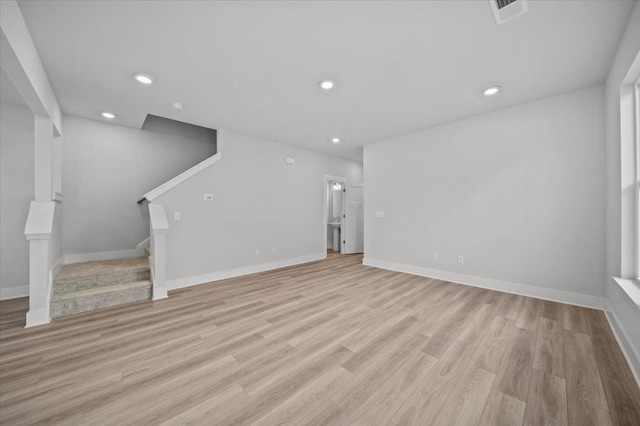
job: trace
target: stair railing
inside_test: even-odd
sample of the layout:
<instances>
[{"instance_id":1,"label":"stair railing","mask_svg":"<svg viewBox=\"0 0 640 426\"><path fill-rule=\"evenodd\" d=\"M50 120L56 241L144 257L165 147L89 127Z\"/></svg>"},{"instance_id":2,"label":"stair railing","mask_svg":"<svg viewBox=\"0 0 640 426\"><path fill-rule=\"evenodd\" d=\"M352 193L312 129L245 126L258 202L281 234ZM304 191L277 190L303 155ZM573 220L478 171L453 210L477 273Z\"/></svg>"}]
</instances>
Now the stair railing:
<instances>
[{"instance_id":1,"label":"stair railing","mask_svg":"<svg viewBox=\"0 0 640 426\"><path fill-rule=\"evenodd\" d=\"M151 255L149 259L151 272L151 278L153 286L153 291L152 296L153 300L168 298L166 280L166 237L169 227L164 205L160 204L149 204L150 222L150 247Z\"/></svg>"}]
</instances>

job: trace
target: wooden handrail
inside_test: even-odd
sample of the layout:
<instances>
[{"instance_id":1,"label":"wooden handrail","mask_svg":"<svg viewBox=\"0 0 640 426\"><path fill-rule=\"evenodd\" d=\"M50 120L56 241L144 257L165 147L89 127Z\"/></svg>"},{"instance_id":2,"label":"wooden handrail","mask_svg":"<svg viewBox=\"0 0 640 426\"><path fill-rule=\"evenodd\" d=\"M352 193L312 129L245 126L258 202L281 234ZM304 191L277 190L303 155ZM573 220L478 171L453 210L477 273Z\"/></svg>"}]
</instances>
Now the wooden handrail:
<instances>
[{"instance_id":1,"label":"wooden handrail","mask_svg":"<svg viewBox=\"0 0 640 426\"><path fill-rule=\"evenodd\" d=\"M216 163L222 158L222 153L219 152L214 155L197 164L184 172L145 194L138 202L140 204L148 203L156 199L167 192Z\"/></svg>"}]
</instances>

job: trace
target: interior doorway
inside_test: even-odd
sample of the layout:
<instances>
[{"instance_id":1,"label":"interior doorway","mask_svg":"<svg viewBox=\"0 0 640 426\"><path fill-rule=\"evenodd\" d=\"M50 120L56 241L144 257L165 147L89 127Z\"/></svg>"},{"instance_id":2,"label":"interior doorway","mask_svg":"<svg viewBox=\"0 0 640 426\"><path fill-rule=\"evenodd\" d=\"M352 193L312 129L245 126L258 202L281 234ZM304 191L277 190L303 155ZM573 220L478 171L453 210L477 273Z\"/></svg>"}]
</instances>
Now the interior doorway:
<instances>
[{"instance_id":1,"label":"interior doorway","mask_svg":"<svg viewBox=\"0 0 640 426\"><path fill-rule=\"evenodd\" d=\"M364 248L364 234L363 183L349 183L345 177L339 176L325 175L323 179L324 196L323 235L324 246L328 252L337 252L344 254L362 253Z\"/></svg>"},{"instance_id":2,"label":"interior doorway","mask_svg":"<svg viewBox=\"0 0 640 426\"><path fill-rule=\"evenodd\" d=\"M344 188L347 183L347 178L340 176L325 175L323 180L324 194L324 207L323 234L324 246L328 252L330 251L343 253L343 244L341 244L341 235L343 231L344 208Z\"/></svg>"}]
</instances>

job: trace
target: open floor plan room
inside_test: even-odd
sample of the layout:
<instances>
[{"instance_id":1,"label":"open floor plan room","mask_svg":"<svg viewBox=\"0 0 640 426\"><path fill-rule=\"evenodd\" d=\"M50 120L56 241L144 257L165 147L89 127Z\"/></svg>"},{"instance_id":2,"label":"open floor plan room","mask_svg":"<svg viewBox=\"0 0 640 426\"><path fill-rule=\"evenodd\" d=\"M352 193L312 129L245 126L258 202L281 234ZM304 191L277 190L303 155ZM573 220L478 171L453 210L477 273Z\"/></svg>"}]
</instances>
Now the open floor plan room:
<instances>
[{"instance_id":1,"label":"open floor plan room","mask_svg":"<svg viewBox=\"0 0 640 426\"><path fill-rule=\"evenodd\" d=\"M0 425L191 425L640 426L640 0L267 0L0 0Z\"/></svg>"},{"instance_id":2,"label":"open floor plan room","mask_svg":"<svg viewBox=\"0 0 640 426\"><path fill-rule=\"evenodd\" d=\"M258 424L262 425L299 424L565 424L580 425L635 424L640 418L640 393L602 311L362 266L362 257L332 254L326 260L174 291L167 300L139 303L60 320L45 329L24 329L25 299L0 303L2 399L0 403L3 424Z\"/></svg>"}]
</instances>

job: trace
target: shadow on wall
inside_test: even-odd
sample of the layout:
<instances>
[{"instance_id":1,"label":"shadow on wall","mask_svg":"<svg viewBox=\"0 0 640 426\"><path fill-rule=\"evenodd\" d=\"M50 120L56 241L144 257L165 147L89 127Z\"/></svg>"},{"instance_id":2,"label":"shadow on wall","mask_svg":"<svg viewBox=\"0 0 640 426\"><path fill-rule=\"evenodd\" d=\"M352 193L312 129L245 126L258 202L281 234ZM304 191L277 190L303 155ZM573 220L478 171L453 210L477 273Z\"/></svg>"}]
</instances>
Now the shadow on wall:
<instances>
[{"instance_id":1,"label":"shadow on wall","mask_svg":"<svg viewBox=\"0 0 640 426\"><path fill-rule=\"evenodd\" d=\"M213 129L162 117L150 114L148 114L141 128L142 131L146 131L159 133L163 133L188 139L199 141L208 141L213 143L214 147L213 154L217 153L217 131Z\"/></svg>"}]
</instances>

